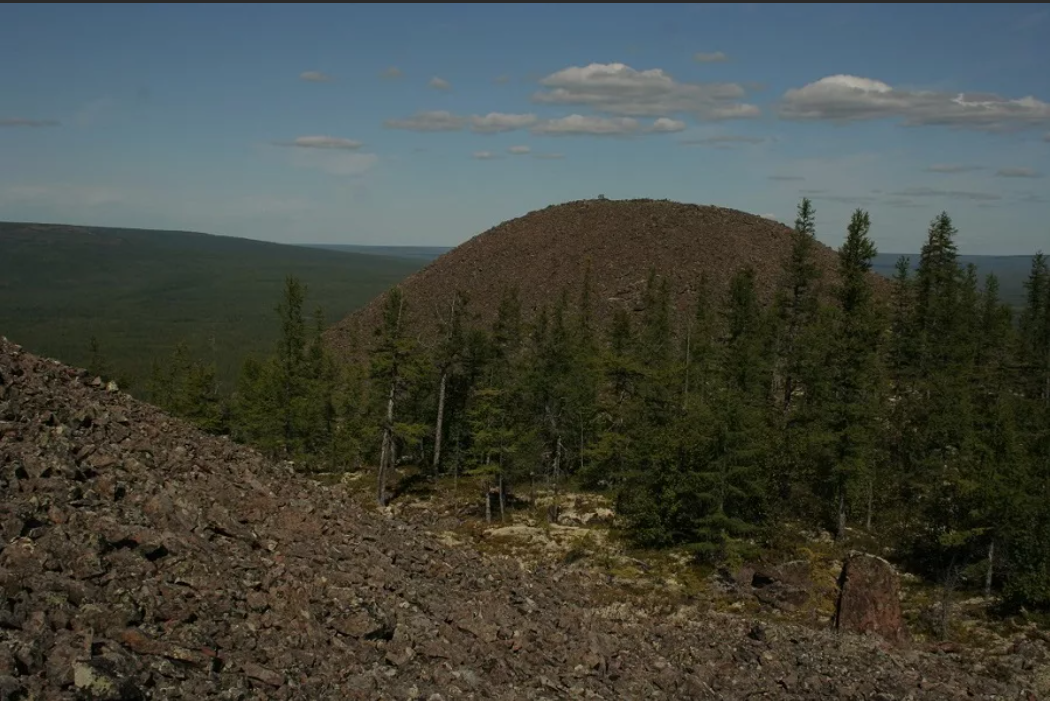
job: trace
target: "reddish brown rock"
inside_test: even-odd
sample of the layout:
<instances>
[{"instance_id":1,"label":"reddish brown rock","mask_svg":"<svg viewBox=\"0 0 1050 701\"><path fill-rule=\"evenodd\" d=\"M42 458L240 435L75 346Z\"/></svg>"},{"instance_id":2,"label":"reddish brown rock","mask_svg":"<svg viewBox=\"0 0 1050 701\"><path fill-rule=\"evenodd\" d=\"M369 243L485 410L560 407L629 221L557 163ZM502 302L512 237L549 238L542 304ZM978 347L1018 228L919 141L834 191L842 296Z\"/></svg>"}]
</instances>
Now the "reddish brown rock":
<instances>
[{"instance_id":1,"label":"reddish brown rock","mask_svg":"<svg viewBox=\"0 0 1050 701\"><path fill-rule=\"evenodd\" d=\"M895 642L902 642L908 638L902 617L899 594L899 577L891 564L881 558L865 554L854 554L846 560L840 580L840 592L836 614L836 627L841 632L874 634Z\"/></svg>"},{"instance_id":2,"label":"reddish brown rock","mask_svg":"<svg viewBox=\"0 0 1050 701\"><path fill-rule=\"evenodd\" d=\"M504 222L468 240L409 277L402 284L408 302L407 323L425 336L435 336L440 330L437 322L457 291L467 292L471 312L484 325L495 318L504 290L517 289L525 319L544 306L554 305L565 290L572 290L571 299L576 300L587 265L592 269L592 295L595 319L606 323L617 308L639 311L649 269L669 279L673 314L690 313L695 304L696 284L706 274L715 295L727 289L732 276L743 266L753 267L760 296L770 299L792 245L792 231L787 225L761 216L727 208L648 199L613 200L591 199L553 205ZM338 351L353 352L355 337L364 338L381 320L385 294L337 324L325 336ZM837 257L834 250L820 242L814 246L814 261L830 283L838 277ZM872 272L872 280L878 290L889 292L889 281Z\"/></svg>"},{"instance_id":3,"label":"reddish brown rock","mask_svg":"<svg viewBox=\"0 0 1050 701\"><path fill-rule=\"evenodd\" d=\"M0 446L0 699L254 700L497 699L508 701L548 699L884 699L1019 698L1034 674L1023 665L1040 657L1026 648L988 660L983 673L955 657L906 647L882 653L878 640L803 627L764 623L690 607L669 610L667 602L595 585L568 567L532 574L511 559L486 557L466 547L449 547L430 534L441 516L414 509L410 521L364 509L339 488L323 486L226 439L206 435L126 395L94 385L92 375L31 355L0 339L0 401L7 402ZM804 570L783 565L776 575L785 584L804 585ZM95 455L115 458L89 467Z\"/></svg>"}]
</instances>

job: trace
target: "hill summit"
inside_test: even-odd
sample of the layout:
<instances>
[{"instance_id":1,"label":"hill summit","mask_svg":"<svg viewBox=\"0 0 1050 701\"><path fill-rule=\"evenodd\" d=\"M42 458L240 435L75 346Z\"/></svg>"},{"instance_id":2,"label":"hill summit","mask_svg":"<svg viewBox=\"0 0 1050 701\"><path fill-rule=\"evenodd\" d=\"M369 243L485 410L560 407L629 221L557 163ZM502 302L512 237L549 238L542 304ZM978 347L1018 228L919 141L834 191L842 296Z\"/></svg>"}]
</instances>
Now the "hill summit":
<instances>
[{"instance_id":1,"label":"hill summit","mask_svg":"<svg viewBox=\"0 0 1050 701\"><path fill-rule=\"evenodd\" d=\"M575 576L567 564L541 574L510 558L489 556L447 542L403 520L356 506L339 487L325 487L226 439L206 435L86 373L33 355L0 339L0 699L148 699L520 699L965 698L1019 698L1026 673L1013 669L993 678L955 659L909 647L891 649L874 639L772 623L760 629L744 617L632 600Z\"/></svg>"},{"instance_id":2,"label":"hill summit","mask_svg":"<svg viewBox=\"0 0 1050 701\"><path fill-rule=\"evenodd\" d=\"M554 302L567 291L575 302L587 269L590 265L596 318L606 320L618 304L637 309L651 268L669 280L673 307L678 313L693 307L698 280L706 273L714 293L722 294L735 272L748 264L754 268L760 294L767 300L771 297L792 244L792 229L777 221L733 209L646 199L619 200L590 199L549 206L503 223L472 238L407 278L402 284L409 306L410 323L425 331L441 318L457 289L467 293L472 312L484 324L494 319L504 289L516 288L526 316ZM354 328L368 329L377 325L385 294L329 330L329 339L337 346L346 345ZM817 242L813 250L816 264L832 281L836 277L837 255L831 248Z\"/></svg>"}]
</instances>

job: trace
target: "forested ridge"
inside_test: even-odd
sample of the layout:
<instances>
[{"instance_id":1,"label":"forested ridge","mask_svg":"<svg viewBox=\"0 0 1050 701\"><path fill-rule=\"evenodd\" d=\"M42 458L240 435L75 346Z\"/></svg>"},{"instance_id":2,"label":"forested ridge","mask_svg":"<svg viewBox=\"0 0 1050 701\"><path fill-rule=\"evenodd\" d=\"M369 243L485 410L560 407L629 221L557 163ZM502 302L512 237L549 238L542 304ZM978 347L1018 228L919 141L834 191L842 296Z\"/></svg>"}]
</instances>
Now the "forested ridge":
<instances>
[{"instance_id":1,"label":"forested ridge","mask_svg":"<svg viewBox=\"0 0 1050 701\"><path fill-rule=\"evenodd\" d=\"M686 546L702 562L740 561L768 547L784 524L828 531L845 544L863 534L891 548L898 563L933 580L999 593L1005 608L1050 608L1050 265L1041 253L1034 258L1023 308L1016 314L1000 299L997 280L958 263L953 222L945 212L931 221L916 270L902 258L889 296L877 293L870 271L875 252L868 213L855 211L838 252L838 275L831 281L814 261L816 218L811 202L803 199L772 304L762 304L754 267L737 268L724 295L705 276L694 282L693 311L684 317L672 313L669 279L650 271L639 310L620 306L608 321L597 321L591 268L555 301L527 318L517 288L504 289L494 323L480 323L465 292L447 301L433 342L405 327L407 309L433 300L413 300L398 287L386 295L381 322L350 340L359 352L336 358L323 341L324 319L319 311L310 319L304 285L290 277L278 308L282 338L271 356L247 360L232 396L219 396L212 369L180 346L170 359L156 364L149 395L160 406L312 471L370 470L376 474L376 499L383 505L391 498L395 466L408 466L438 481L461 474L486 474L502 492L540 481L557 491L568 484L613 495L626 537L644 547Z\"/></svg>"}]
</instances>

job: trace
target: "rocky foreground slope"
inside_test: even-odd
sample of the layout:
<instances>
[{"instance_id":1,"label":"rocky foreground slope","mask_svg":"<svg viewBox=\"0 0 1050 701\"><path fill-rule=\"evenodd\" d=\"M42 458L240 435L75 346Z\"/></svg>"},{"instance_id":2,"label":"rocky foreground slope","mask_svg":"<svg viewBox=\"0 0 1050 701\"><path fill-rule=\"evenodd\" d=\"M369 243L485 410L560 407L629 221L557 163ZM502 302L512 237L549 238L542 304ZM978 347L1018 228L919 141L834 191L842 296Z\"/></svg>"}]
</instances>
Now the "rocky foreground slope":
<instances>
[{"instance_id":1,"label":"rocky foreground slope","mask_svg":"<svg viewBox=\"0 0 1050 701\"><path fill-rule=\"evenodd\" d=\"M687 609L664 615L627 605L598 606L593 592L566 579L529 573L517 564L450 546L391 517L362 511L339 492L293 475L248 449L203 434L71 368L31 355L0 339L0 699L643 699L860 699L1033 698L1024 672L987 659L978 668L947 656L826 631L771 626L757 633L746 619Z\"/></svg>"}]
</instances>

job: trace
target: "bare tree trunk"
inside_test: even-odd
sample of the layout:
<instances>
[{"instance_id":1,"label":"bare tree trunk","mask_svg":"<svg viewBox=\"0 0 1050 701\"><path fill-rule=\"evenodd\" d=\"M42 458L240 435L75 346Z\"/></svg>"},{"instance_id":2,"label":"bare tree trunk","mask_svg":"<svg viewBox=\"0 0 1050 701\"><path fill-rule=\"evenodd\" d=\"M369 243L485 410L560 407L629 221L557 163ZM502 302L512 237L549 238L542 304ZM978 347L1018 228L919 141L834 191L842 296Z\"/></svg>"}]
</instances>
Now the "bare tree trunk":
<instances>
[{"instance_id":1,"label":"bare tree trunk","mask_svg":"<svg viewBox=\"0 0 1050 701\"><path fill-rule=\"evenodd\" d=\"M844 486L840 486L839 490L838 507L836 535L836 540L840 540L844 537L846 528L846 507L845 490Z\"/></svg>"},{"instance_id":2,"label":"bare tree trunk","mask_svg":"<svg viewBox=\"0 0 1050 701\"><path fill-rule=\"evenodd\" d=\"M995 543L994 539L990 542L987 557L987 566L984 585L984 593L986 598L991 596L992 590L994 571Z\"/></svg>"},{"instance_id":3,"label":"bare tree trunk","mask_svg":"<svg viewBox=\"0 0 1050 701\"><path fill-rule=\"evenodd\" d=\"M395 363L395 367L391 377L382 442L381 458L377 478L377 501L380 506L385 506L387 502L386 484L390 468L395 462L394 457L394 440L393 431L396 393L399 380L399 373ZM401 320L404 307L404 297L400 301L395 328L399 334Z\"/></svg>"},{"instance_id":4,"label":"bare tree trunk","mask_svg":"<svg viewBox=\"0 0 1050 701\"><path fill-rule=\"evenodd\" d=\"M486 511L486 523L491 523L492 517L492 485L486 479L485 489ZM486 469L490 463L490 456L486 454L485 463Z\"/></svg>"},{"instance_id":5,"label":"bare tree trunk","mask_svg":"<svg viewBox=\"0 0 1050 701\"><path fill-rule=\"evenodd\" d=\"M377 479L377 501L380 506L385 506L387 497L386 488L387 474L393 452L393 438L392 434L394 411L396 382L392 382L388 397L386 419L382 439L382 447Z\"/></svg>"},{"instance_id":6,"label":"bare tree trunk","mask_svg":"<svg viewBox=\"0 0 1050 701\"><path fill-rule=\"evenodd\" d=\"M498 482L499 492L499 497L500 515L501 521L505 520L505 490L504 477L501 469Z\"/></svg>"},{"instance_id":7,"label":"bare tree trunk","mask_svg":"<svg viewBox=\"0 0 1050 701\"><path fill-rule=\"evenodd\" d=\"M561 455L563 450L562 441L558 438L556 444L554 457L552 467L552 503L548 521L553 523L557 523L560 512L560 467Z\"/></svg>"},{"instance_id":8,"label":"bare tree trunk","mask_svg":"<svg viewBox=\"0 0 1050 701\"><path fill-rule=\"evenodd\" d=\"M867 509L865 525L866 530L870 532L872 528L873 516L874 484L874 479L869 479L868 483L867 504Z\"/></svg>"},{"instance_id":9,"label":"bare tree trunk","mask_svg":"<svg viewBox=\"0 0 1050 701\"><path fill-rule=\"evenodd\" d=\"M435 432L435 445L433 463L433 470L436 477L439 473L442 449L442 445L446 396L446 391L448 375L447 370L443 370L441 377L439 389L438 407Z\"/></svg>"}]
</instances>

